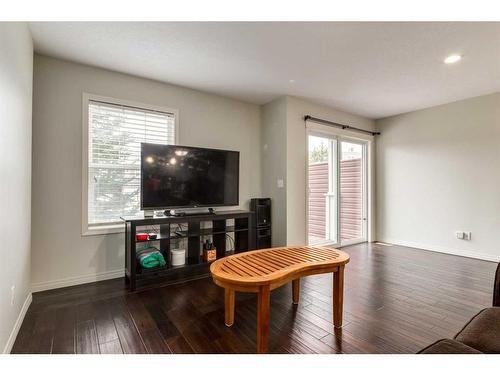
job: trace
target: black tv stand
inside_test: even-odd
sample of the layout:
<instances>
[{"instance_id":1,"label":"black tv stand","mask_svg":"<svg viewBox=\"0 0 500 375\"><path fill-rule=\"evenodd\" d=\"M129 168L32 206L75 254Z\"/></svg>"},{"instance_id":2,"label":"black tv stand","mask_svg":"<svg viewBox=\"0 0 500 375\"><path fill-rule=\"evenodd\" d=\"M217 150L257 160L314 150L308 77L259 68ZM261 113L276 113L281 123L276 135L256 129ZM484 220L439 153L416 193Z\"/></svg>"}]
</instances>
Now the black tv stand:
<instances>
[{"instance_id":1,"label":"black tv stand","mask_svg":"<svg viewBox=\"0 0 500 375\"><path fill-rule=\"evenodd\" d=\"M159 282L172 282L197 278L208 274L210 263L203 261L201 245L205 237L210 236L217 250L217 259L235 253L243 252L254 248L251 221L252 212L248 211L238 210L236 211L220 211L212 213L208 212L182 216L130 217L121 217L125 224L125 257L126 279L131 291L136 289L137 282L148 281ZM161 251L167 263L166 266L153 269L146 269L142 268L136 258L136 245L141 242L153 242L155 247ZM187 238L186 259L186 265L172 267L170 258L171 241L181 238ZM152 232L151 226L159 229L156 239L141 241L136 240L136 234L140 232ZM227 233L233 233L234 241L234 250L226 251ZM203 228L202 222L211 222L211 228ZM227 220L234 220L234 225L228 225Z\"/></svg>"}]
</instances>

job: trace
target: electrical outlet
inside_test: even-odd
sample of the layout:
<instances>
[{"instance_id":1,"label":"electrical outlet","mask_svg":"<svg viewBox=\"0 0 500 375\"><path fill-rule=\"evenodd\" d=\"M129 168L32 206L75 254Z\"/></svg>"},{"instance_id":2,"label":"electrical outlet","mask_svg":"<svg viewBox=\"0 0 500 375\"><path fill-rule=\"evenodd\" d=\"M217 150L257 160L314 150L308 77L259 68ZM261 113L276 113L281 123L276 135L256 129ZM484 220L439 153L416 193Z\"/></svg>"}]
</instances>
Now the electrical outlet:
<instances>
[{"instance_id":1,"label":"electrical outlet","mask_svg":"<svg viewBox=\"0 0 500 375\"><path fill-rule=\"evenodd\" d=\"M465 235L465 233L461 231L457 231L456 234L456 238L459 239L464 239Z\"/></svg>"},{"instance_id":2,"label":"electrical outlet","mask_svg":"<svg viewBox=\"0 0 500 375\"><path fill-rule=\"evenodd\" d=\"M464 232L464 240L471 240L471 233L470 231L468 232Z\"/></svg>"},{"instance_id":3,"label":"electrical outlet","mask_svg":"<svg viewBox=\"0 0 500 375\"><path fill-rule=\"evenodd\" d=\"M15 285L11 286L11 306L13 306L15 301L15 286L13 286Z\"/></svg>"}]
</instances>

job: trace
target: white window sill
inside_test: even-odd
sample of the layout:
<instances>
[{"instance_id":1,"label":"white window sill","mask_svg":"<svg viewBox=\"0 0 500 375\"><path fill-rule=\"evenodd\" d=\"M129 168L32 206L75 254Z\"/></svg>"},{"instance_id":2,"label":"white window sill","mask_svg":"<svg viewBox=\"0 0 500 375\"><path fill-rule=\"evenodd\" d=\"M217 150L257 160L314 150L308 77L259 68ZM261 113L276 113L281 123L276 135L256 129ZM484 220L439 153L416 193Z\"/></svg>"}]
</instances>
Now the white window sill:
<instances>
[{"instance_id":1,"label":"white window sill","mask_svg":"<svg viewBox=\"0 0 500 375\"><path fill-rule=\"evenodd\" d=\"M82 231L82 236L89 236L102 235L120 233L124 233L125 229L125 223L121 224L117 224L107 225L92 227L88 227Z\"/></svg>"}]
</instances>

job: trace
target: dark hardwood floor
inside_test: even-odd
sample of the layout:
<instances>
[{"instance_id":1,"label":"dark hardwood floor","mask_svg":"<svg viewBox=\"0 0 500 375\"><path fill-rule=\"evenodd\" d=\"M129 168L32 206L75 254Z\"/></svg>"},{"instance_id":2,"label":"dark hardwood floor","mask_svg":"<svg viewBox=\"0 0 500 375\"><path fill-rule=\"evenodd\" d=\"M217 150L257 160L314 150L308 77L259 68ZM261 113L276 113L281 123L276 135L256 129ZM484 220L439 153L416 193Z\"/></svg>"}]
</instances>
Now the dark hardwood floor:
<instances>
[{"instance_id":1,"label":"dark hardwood floor","mask_svg":"<svg viewBox=\"0 0 500 375\"><path fill-rule=\"evenodd\" d=\"M451 337L477 312L491 303L495 263L396 246L389 247L373 244L362 244L343 248L351 257L351 261L346 267L344 318L345 325L339 330L332 327L332 278L331 274L308 277L302 280L299 307L292 306L291 284L271 293L270 349L271 353L414 353L439 338ZM224 294L222 289L214 285L209 277L179 284L140 290L134 293L127 293L123 280L119 279L50 291L35 294L13 348L12 353L251 353L255 351L256 313L256 299L254 294L237 294L234 326L228 329L224 324Z\"/></svg>"}]
</instances>

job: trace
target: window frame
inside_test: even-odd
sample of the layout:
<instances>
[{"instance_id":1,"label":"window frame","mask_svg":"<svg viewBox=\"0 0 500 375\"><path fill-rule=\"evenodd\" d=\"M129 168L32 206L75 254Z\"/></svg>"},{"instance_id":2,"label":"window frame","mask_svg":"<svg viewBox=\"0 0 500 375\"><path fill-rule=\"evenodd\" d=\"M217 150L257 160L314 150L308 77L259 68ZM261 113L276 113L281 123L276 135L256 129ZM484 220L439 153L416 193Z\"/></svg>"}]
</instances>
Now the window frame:
<instances>
[{"instance_id":1,"label":"window frame","mask_svg":"<svg viewBox=\"0 0 500 375\"><path fill-rule=\"evenodd\" d=\"M88 219L88 172L89 151L88 147L89 143L89 105L91 101L97 101L120 106L125 106L134 107L140 110L164 112L174 114L174 140L175 144L179 144L179 110L160 106L104 96L83 92L82 97L82 197L81 214L82 220L81 235L86 236L101 235L117 233L124 233L124 224L113 224L97 226L89 226Z\"/></svg>"}]
</instances>

